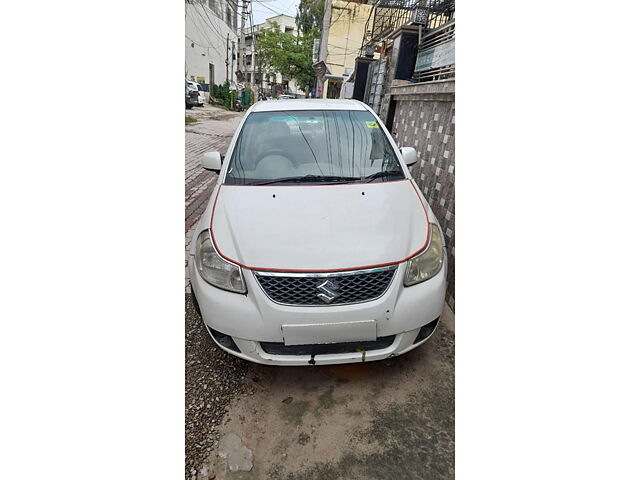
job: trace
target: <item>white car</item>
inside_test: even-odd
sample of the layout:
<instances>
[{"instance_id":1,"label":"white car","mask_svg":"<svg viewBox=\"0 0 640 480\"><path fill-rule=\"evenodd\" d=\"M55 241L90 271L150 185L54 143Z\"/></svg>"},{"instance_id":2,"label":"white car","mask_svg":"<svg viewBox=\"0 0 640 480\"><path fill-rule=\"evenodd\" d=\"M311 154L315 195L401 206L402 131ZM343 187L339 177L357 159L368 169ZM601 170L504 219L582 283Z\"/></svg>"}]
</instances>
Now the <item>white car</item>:
<instances>
[{"instance_id":1,"label":"white car","mask_svg":"<svg viewBox=\"0 0 640 480\"><path fill-rule=\"evenodd\" d=\"M197 91L198 93L198 105L200 106L204 105L205 102L206 104L206 95L200 84L196 82L192 81L188 81L189 87L190 90Z\"/></svg>"},{"instance_id":2,"label":"white car","mask_svg":"<svg viewBox=\"0 0 640 480\"><path fill-rule=\"evenodd\" d=\"M219 152L204 153L203 167L220 173L209 203L194 232L189 258L192 297L214 342L222 349L246 360L269 365L315 365L371 361L401 355L423 344L436 328L444 306L447 264L444 237L436 218L406 167L416 162L416 151L410 147L399 149L378 117L367 105L353 100L312 100L256 103L247 111L223 158Z\"/></svg>"}]
</instances>

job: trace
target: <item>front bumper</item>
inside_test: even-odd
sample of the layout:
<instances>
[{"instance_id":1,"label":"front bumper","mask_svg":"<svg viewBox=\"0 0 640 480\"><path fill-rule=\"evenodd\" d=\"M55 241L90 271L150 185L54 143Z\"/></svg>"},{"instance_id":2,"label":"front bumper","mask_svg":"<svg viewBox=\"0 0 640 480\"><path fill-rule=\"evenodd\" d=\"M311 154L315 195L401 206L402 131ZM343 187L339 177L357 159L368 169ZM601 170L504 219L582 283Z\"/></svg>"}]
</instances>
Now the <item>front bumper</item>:
<instances>
[{"instance_id":1,"label":"front bumper","mask_svg":"<svg viewBox=\"0 0 640 480\"><path fill-rule=\"evenodd\" d=\"M191 94L188 96L186 96L186 104L193 106L198 106L199 104L199 100L197 94Z\"/></svg>"},{"instance_id":2,"label":"front bumper","mask_svg":"<svg viewBox=\"0 0 640 480\"><path fill-rule=\"evenodd\" d=\"M403 285L406 263L400 264L388 290L378 299L360 304L306 307L281 305L272 301L264 294L252 272L243 270L248 293L244 295L225 291L212 286L201 278L194 265L194 256L189 256L189 269L192 289L204 322L217 345L229 353L256 363L275 365L314 365L350 363L379 360L403 354L417 347L426 341L432 333L443 310L446 287L446 261L439 273L428 281L409 287ZM348 339L347 343L340 345L341 340L337 338L335 348L323 348L310 338L309 345L295 349L285 348L282 326L330 323L354 323L374 320L377 340L383 339L387 341L369 344Z\"/></svg>"}]
</instances>

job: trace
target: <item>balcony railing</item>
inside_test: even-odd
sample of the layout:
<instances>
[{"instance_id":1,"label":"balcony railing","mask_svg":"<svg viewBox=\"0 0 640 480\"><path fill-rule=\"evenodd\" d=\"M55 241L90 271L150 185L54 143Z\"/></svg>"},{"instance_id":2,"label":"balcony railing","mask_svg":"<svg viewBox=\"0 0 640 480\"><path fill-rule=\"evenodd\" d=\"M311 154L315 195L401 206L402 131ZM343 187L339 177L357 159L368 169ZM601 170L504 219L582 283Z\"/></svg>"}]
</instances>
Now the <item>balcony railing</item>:
<instances>
[{"instance_id":1,"label":"balcony railing","mask_svg":"<svg viewBox=\"0 0 640 480\"><path fill-rule=\"evenodd\" d=\"M372 48L391 32L404 25L422 25L428 30L437 28L454 19L455 11L455 0L378 0L367 22L361 50L361 56L372 52Z\"/></svg>"},{"instance_id":2,"label":"balcony railing","mask_svg":"<svg viewBox=\"0 0 640 480\"><path fill-rule=\"evenodd\" d=\"M418 50L413 79L419 82L425 82L449 79L455 78L455 19L437 28L429 31L422 39L418 46Z\"/></svg>"}]
</instances>

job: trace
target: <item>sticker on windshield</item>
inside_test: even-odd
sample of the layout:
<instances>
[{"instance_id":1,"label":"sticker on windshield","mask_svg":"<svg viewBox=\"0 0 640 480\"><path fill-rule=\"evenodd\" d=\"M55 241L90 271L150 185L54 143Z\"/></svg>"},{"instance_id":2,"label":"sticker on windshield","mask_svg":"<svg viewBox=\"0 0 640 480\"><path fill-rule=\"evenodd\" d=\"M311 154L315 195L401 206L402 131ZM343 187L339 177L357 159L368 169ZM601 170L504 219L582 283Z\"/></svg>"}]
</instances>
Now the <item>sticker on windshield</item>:
<instances>
[{"instance_id":1,"label":"sticker on windshield","mask_svg":"<svg viewBox=\"0 0 640 480\"><path fill-rule=\"evenodd\" d=\"M375 121L367 121L365 122L367 126L367 127L371 129L375 129L379 128L377 122Z\"/></svg>"}]
</instances>

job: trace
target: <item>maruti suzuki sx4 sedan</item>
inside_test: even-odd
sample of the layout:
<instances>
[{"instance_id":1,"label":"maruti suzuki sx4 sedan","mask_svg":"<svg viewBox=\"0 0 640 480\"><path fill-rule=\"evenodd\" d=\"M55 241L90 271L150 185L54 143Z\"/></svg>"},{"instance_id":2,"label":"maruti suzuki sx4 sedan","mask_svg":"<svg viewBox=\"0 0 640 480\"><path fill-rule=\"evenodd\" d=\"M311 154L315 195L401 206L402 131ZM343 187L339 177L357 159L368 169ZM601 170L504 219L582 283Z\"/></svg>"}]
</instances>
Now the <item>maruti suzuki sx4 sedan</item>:
<instances>
[{"instance_id":1,"label":"maruti suzuki sx4 sedan","mask_svg":"<svg viewBox=\"0 0 640 480\"><path fill-rule=\"evenodd\" d=\"M412 179L408 167L417 161L416 152L412 147L398 148L382 122L368 106L357 101L308 99L256 103L247 111L225 154L205 152L202 167L220 173L209 203L195 230L188 259L193 301L216 345L231 354L258 363L274 365L316 365L374 361L403 354L423 344L434 332L444 307L447 264L444 237L435 215Z\"/></svg>"}]
</instances>

